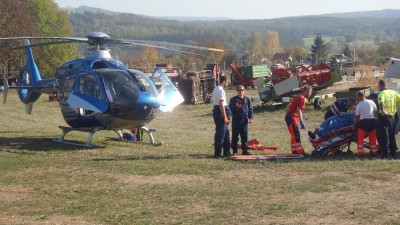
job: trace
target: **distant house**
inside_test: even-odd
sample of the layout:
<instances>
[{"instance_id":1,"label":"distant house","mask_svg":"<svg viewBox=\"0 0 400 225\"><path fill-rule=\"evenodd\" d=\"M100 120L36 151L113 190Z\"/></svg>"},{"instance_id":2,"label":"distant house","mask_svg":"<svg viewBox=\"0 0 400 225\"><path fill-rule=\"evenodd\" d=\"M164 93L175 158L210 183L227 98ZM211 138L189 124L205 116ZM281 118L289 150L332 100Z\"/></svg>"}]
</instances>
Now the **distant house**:
<instances>
[{"instance_id":1,"label":"distant house","mask_svg":"<svg viewBox=\"0 0 400 225\"><path fill-rule=\"evenodd\" d=\"M343 64L348 62L347 58L343 55L345 54L335 54L334 56L336 59L337 63L339 63Z\"/></svg>"},{"instance_id":2,"label":"distant house","mask_svg":"<svg viewBox=\"0 0 400 225\"><path fill-rule=\"evenodd\" d=\"M293 55L289 53L275 53L272 58L272 62L273 64L284 63Z\"/></svg>"}]
</instances>

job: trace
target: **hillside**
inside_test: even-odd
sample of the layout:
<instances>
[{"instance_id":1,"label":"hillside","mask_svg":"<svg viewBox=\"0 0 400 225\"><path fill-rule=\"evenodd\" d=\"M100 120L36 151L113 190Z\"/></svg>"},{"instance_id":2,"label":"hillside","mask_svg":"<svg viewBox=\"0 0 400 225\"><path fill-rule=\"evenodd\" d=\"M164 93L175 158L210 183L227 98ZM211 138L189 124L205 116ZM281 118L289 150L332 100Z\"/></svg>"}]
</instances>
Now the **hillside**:
<instances>
[{"instance_id":1,"label":"hillside","mask_svg":"<svg viewBox=\"0 0 400 225\"><path fill-rule=\"evenodd\" d=\"M368 40L369 43L378 43L388 41L396 41L400 39L400 10L390 10L376 11L369 13L373 16L364 17L368 12L359 13L355 13L353 18L350 14L334 15L293 17L273 19L255 20L235 20L186 22L153 18L139 15L123 13L112 13L92 10L78 13L71 11L70 16L70 20L74 27L76 35L82 36L91 31L103 31L116 38L136 39L162 41L185 43L189 41L199 41L209 39L217 39L226 42L226 47L231 49L242 50L247 48L249 38L255 32L264 32L271 30L279 32L281 45L283 47L298 45L304 45L304 38L312 37L318 34L331 37L340 37L344 39L348 42L352 40L355 32L358 40Z\"/></svg>"},{"instance_id":2,"label":"hillside","mask_svg":"<svg viewBox=\"0 0 400 225\"><path fill-rule=\"evenodd\" d=\"M385 10L365 11L358 12L338 13L324 14L323 16L333 17L340 18L351 18L370 17L378 18L393 17L400 17L400 10L396 9L385 9Z\"/></svg>"}]
</instances>

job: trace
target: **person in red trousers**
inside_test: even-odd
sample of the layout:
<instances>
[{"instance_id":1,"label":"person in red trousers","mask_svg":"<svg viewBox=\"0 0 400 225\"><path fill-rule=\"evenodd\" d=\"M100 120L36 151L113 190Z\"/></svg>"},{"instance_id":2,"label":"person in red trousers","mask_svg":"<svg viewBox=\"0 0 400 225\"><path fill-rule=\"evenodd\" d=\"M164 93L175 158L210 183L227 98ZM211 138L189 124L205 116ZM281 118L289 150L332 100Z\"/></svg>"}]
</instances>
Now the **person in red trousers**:
<instances>
[{"instance_id":1,"label":"person in red trousers","mask_svg":"<svg viewBox=\"0 0 400 225\"><path fill-rule=\"evenodd\" d=\"M291 103L285 117L285 121L287 125L291 138L291 150L292 154L297 154L304 155L304 149L301 144L301 140L300 129L305 129L306 127L304 123L303 116L303 112L305 108L306 99L311 95L312 89L310 85L305 85L302 89L302 93L297 96Z\"/></svg>"}]
</instances>

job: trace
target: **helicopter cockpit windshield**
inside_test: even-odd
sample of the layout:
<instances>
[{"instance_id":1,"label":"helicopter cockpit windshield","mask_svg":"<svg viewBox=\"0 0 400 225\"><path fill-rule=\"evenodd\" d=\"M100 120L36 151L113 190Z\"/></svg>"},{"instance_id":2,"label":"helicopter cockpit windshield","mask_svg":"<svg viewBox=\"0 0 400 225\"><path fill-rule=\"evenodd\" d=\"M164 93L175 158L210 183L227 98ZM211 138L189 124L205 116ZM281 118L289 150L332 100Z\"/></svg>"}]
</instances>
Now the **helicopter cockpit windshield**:
<instances>
[{"instance_id":1,"label":"helicopter cockpit windshield","mask_svg":"<svg viewBox=\"0 0 400 225\"><path fill-rule=\"evenodd\" d=\"M122 71L117 71L107 70L105 71L101 71L100 73L103 77L107 98L110 102L133 102L138 99L140 90L140 86L126 73Z\"/></svg>"},{"instance_id":2,"label":"helicopter cockpit windshield","mask_svg":"<svg viewBox=\"0 0 400 225\"><path fill-rule=\"evenodd\" d=\"M150 96L154 98L158 98L158 93L156 88L153 82L149 79L147 75L142 72L135 70L129 69L128 72L133 78L137 80L143 85L145 90L149 93Z\"/></svg>"},{"instance_id":3,"label":"helicopter cockpit windshield","mask_svg":"<svg viewBox=\"0 0 400 225\"><path fill-rule=\"evenodd\" d=\"M121 103L126 102L135 102L139 99L140 92L146 92L155 99L157 98L157 91L154 86L146 75L138 71L128 71L128 74L124 71L104 70L99 72L103 77L107 98L110 102L117 102Z\"/></svg>"},{"instance_id":4,"label":"helicopter cockpit windshield","mask_svg":"<svg viewBox=\"0 0 400 225\"><path fill-rule=\"evenodd\" d=\"M171 111L177 106L183 102L184 102L184 99L173 83L164 72L160 69L156 69L152 74L151 79L155 84L158 88L158 101L160 104L160 111L164 112L168 112Z\"/></svg>"}]
</instances>

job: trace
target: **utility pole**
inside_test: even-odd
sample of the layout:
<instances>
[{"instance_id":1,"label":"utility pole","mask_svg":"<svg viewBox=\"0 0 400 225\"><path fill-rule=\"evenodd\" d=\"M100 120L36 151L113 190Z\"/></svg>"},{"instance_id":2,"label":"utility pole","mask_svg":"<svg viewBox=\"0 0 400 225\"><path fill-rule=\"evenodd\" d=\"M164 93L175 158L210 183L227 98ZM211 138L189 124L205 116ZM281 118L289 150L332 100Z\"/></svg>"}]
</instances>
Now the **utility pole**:
<instances>
[{"instance_id":1,"label":"utility pole","mask_svg":"<svg viewBox=\"0 0 400 225\"><path fill-rule=\"evenodd\" d=\"M355 60L356 56L355 47L355 34L354 32L353 41L353 76L355 76Z\"/></svg>"}]
</instances>

